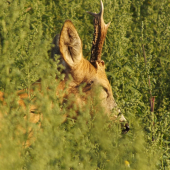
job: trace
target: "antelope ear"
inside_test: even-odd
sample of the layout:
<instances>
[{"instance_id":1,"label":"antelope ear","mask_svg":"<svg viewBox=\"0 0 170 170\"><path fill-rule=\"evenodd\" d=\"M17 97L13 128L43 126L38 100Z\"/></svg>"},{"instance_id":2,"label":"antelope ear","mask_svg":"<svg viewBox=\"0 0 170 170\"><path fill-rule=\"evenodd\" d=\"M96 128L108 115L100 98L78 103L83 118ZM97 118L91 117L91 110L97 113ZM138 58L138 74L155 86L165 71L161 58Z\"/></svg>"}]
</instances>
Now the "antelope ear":
<instances>
[{"instance_id":1,"label":"antelope ear","mask_svg":"<svg viewBox=\"0 0 170 170\"><path fill-rule=\"evenodd\" d=\"M63 58L67 64L71 67L72 67L76 64L80 62L83 56L82 53L82 43L80 38L73 24L70 20L66 20L61 31L60 36L59 46L60 48L60 52Z\"/></svg>"}]
</instances>

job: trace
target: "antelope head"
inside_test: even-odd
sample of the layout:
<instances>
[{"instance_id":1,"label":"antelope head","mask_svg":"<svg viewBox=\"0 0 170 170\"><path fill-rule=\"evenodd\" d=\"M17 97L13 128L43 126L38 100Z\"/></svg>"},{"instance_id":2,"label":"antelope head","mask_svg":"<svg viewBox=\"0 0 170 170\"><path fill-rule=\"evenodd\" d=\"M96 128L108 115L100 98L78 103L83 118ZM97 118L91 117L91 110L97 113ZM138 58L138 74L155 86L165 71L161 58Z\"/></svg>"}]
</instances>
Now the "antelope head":
<instances>
[{"instance_id":1,"label":"antelope head","mask_svg":"<svg viewBox=\"0 0 170 170\"><path fill-rule=\"evenodd\" d=\"M69 85L69 94L74 93L79 102L84 103L86 99L79 98L78 90L75 90L85 82L85 86L83 90L86 96L93 96L94 87L96 88L100 87L100 91L99 98L101 99L101 103L105 110L108 115L112 116L112 110L117 107L117 105L113 97L112 90L111 86L107 78L105 71L105 64L103 60L101 60L102 49L103 45L107 32L110 23L105 24L103 17L104 9L102 1L101 2L101 8L98 14L90 12L87 13L91 14L94 18L94 32L91 52L91 56L90 61L86 60L83 56L82 47L82 43L80 38L73 24L70 20L66 20L62 28L60 35L56 35L53 41L54 46L52 49L52 58L54 58L54 54L61 54L60 60L60 64L61 62L65 67L64 74L65 72L65 81L67 81L69 73L72 77L72 80ZM124 115L120 116L120 121L125 121ZM117 108L117 114L112 117L117 117L120 111Z\"/></svg>"}]
</instances>

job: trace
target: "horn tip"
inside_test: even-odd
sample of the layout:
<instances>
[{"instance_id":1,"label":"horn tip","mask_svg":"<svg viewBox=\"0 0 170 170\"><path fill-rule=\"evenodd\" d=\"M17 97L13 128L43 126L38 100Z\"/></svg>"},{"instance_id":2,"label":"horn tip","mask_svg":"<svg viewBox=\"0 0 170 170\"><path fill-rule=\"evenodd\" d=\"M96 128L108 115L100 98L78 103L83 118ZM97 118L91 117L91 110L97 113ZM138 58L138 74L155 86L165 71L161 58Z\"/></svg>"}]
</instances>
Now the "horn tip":
<instances>
[{"instance_id":1,"label":"horn tip","mask_svg":"<svg viewBox=\"0 0 170 170\"><path fill-rule=\"evenodd\" d=\"M107 25L107 27L109 27L111 23L111 20Z\"/></svg>"},{"instance_id":2,"label":"horn tip","mask_svg":"<svg viewBox=\"0 0 170 170\"><path fill-rule=\"evenodd\" d=\"M95 13L89 12L91 11L86 11L87 13L95 17L98 15Z\"/></svg>"},{"instance_id":3,"label":"horn tip","mask_svg":"<svg viewBox=\"0 0 170 170\"><path fill-rule=\"evenodd\" d=\"M104 9L104 6L102 0L100 1L101 5L101 11L105 10Z\"/></svg>"}]
</instances>

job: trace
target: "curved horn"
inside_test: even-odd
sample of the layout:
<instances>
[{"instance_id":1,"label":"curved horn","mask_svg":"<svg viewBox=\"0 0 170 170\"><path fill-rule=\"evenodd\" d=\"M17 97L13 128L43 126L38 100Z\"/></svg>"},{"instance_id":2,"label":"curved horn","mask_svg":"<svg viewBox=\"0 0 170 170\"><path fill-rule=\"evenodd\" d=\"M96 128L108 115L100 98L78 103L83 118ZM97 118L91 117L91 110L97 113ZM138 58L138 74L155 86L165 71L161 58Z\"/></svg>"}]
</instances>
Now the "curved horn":
<instances>
[{"instance_id":1,"label":"curved horn","mask_svg":"<svg viewBox=\"0 0 170 170\"><path fill-rule=\"evenodd\" d=\"M108 28L110 24L110 22L107 24L104 23L103 15L104 11L104 7L102 1L101 2L101 8L99 13L98 14L90 12L87 13L92 14L90 15L94 16L94 32L92 45L91 54L90 62L94 65L94 62L98 60L101 60L101 56L103 44L107 33Z\"/></svg>"}]
</instances>

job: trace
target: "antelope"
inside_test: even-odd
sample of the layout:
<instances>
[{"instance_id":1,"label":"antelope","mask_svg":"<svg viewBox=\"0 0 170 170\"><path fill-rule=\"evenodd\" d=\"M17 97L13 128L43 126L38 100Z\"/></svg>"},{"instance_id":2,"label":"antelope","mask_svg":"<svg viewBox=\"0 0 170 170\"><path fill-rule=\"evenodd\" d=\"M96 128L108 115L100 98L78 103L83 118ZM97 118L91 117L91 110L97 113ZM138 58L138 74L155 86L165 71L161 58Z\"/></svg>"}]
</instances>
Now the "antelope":
<instances>
[{"instance_id":1,"label":"antelope","mask_svg":"<svg viewBox=\"0 0 170 170\"><path fill-rule=\"evenodd\" d=\"M82 43L76 29L73 24L70 20L66 20L59 35L56 35L53 40L53 45L51 52L51 58L55 59L55 54L60 54L60 59L59 57L60 62L64 67L63 73L65 74L64 80L61 81L55 93L58 94L58 90L64 89L66 82L70 81L68 87L67 94L62 98L69 98L69 95L74 94L76 100L76 104L81 105L85 105L88 97L93 96L95 88L100 88L100 92L99 96L101 104L104 109L106 114L114 121L117 119L121 122L127 121L124 117L120 112L114 99L111 86L107 78L105 70L105 64L102 59L101 61L102 49L107 32L110 22L106 25L103 18L104 10L104 6L101 0L101 8L98 14L90 12L87 13L91 14L94 18L94 32L91 51L91 56L90 61L86 60L83 56L82 47ZM35 116L33 112L36 106L31 106L30 110L30 114L33 116L32 121L37 123L40 117ZM24 103L23 99L29 96L25 93L21 95L19 91L19 98L20 96L19 104L24 108ZM83 83L84 85L82 90L85 94L85 97L82 98L80 94L78 89ZM117 114L112 114L113 109L117 109ZM0 93L0 100L3 100L3 93ZM128 123L126 124L126 133L129 129ZM68 80L71 75L72 79Z\"/></svg>"},{"instance_id":2,"label":"antelope","mask_svg":"<svg viewBox=\"0 0 170 170\"><path fill-rule=\"evenodd\" d=\"M83 90L86 96L92 96L94 87L101 87L100 93L99 97L102 99L101 103L105 110L108 115L114 119L115 119L120 115L119 119L121 122L126 120L123 115L121 115L116 103L113 97L112 89L105 72L105 64L103 60L101 60L102 49L110 23L105 24L103 17L104 11L104 7L102 1L101 2L100 12L98 14L90 12L87 13L91 14L94 18L94 32L91 51L91 56L90 61L86 60L83 56L82 47L82 43L80 38L73 24L70 20L66 20L62 28L60 35L56 35L53 40L54 47L52 49L51 54L51 58L55 59L54 58L55 54L61 55L59 59L61 64L65 67L64 71L65 75L65 81L69 80L68 79L69 73L73 79L69 86L69 93L74 93L78 101L82 103L82 99L79 99L78 87L84 83L86 84ZM113 109L117 109L117 115L111 115ZM129 127L126 123L126 130L129 131Z\"/></svg>"}]
</instances>

